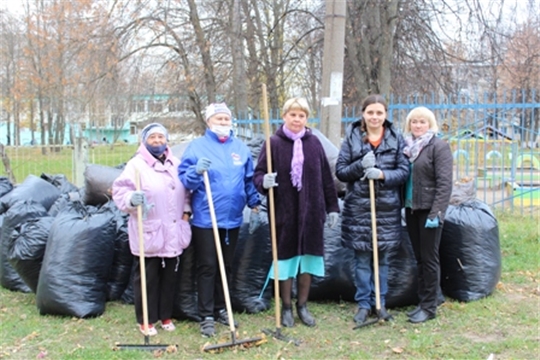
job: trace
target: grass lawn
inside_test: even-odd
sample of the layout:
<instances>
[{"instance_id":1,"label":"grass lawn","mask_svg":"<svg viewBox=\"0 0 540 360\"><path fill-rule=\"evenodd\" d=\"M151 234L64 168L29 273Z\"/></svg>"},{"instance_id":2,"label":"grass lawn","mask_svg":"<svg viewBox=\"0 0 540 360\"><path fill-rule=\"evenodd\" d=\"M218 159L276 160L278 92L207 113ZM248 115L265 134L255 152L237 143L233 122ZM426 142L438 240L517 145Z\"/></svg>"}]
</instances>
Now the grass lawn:
<instances>
[{"instance_id":1,"label":"grass lawn","mask_svg":"<svg viewBox=\"0 0 540 360\"><path fill-rule=\"evenodd\" d=\"M43 154L41 145L31 147L6 147L6 153L10 160L10 166L17 183L22 183L29 174L39 176L43 173L50 175L64 174L69 181L73 181L73 150L71 146L65 146L45 147L47 153ZM88 150L88 163L115 167L126 162L135 154L139 144L128 144L119 143L112 145L98 145L90 146ZM5 166L0 166L0 176L7 176Z\"/></svg>"},{"instance_id":2,"label":"grass lawn","mask_svg":"<svg viewBox=\"0 0 540 360\"><path fill-rule=\"evenodd\" d=\"M230 341L230 333L227 327L217 324L218 336L210 340L200 337L198 324L190 321L177 321L177 331L170 333L162 331L150 340L151 344L178 344L178 351L169 353L125 350L114 351L115 343L144 345L144 337L136 330L133 306L110 301L104 314L98 318L84 319L38 315L34 294L26 294L0 289L0 359L151 359L155 358L208 359L214 358L231 359L486 359L493 353L493 359L538 359L540 348L539 232L538 217L523 217L499 213L500 238L503 261L502 277L493 295L471 303L462 303L449 299L441 306L436 319L423 324L409 324L405 313L412 308L390 309L396 320L353 331L353 318L356 308L355 303L346 302L310 302L310 308L318 322L316 328L309 328L297 322L295 327L282 329L283 334L302 342L299 346L267 337L257 346L239 349L227 349L220 354L204 353L201 348L206 344ZM260 331L265 328L275 330L275 317L273 309L257 314L234 314L239 324L238 339L264 335Z\"/></svg>"}]
</instances>

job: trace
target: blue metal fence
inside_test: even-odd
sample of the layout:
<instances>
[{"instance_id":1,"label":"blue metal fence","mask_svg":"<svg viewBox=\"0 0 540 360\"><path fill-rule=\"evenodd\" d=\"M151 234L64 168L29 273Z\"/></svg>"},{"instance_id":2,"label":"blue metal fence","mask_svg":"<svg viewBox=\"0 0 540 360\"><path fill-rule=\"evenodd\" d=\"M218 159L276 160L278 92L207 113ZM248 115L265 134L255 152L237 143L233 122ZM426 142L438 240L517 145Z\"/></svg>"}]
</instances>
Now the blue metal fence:
<instances>
[{"instance_id":1,"label":"blue metal fence","mask_svg":"<svg viewBox=\"0 0 540 360\"><path fill-rule=\"evenodd\" d=\"M447 97L438 97L434 95L412 96L402 98L391 96L388 103L388 118L398 130L402 130L409 111L418 106L426 106L434 112L439 124L441 136L449 142L454 156L454 180L474 181L477 197L493 207L497 207L503 210L510 209L539 216L540 208L540 135L538 127L540 116L540 104L536 91L512 91L499 94L465 95ZM248 139L258 136L264 136L262 116L253 113L235 121L238 136ZM343 108L341 131L343 135L347 126L361 116L361 110L356 108ZM271 132L274 132L282 122L279 111L270 111ZM309 126L319 127L319 118L309 118Z\"/></svg>"}]
</instances>

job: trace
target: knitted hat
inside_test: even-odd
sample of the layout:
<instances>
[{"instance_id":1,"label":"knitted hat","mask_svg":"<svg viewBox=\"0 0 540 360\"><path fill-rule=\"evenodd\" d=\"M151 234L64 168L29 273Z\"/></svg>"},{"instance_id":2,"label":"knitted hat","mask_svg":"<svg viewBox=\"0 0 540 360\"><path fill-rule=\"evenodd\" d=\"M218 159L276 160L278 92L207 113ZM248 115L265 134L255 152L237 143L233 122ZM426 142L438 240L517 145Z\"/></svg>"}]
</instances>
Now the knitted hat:
<instances>
[{"instance_id":1,"label":"knitted hat","mask_svg":"<svg viewBox=\"0 0 540 360\"><path fill-rule=\"evenodd\" d=\"M143 129L141 133L141 138L143 143L147 143L146 142L149 136L155 133L159 133L164 135L165 136L167 141L169 140L168 133L167 129L162 125L158 123L151 123L146 126Z\"/></svg>"},{"instance_id":2,"label":"knitted hat","mask_svg":"<svg viewBox=\"0 0 540 360\"><path fill-rule=\"evenodd\" d=\"M231 119L232 118L232 114L230 109L229 109L225 103L214 103L209 105L206 109L205 115L205 119L207 122L209 118L219 113L228 115Z\"/></svg>"}]
</instances>

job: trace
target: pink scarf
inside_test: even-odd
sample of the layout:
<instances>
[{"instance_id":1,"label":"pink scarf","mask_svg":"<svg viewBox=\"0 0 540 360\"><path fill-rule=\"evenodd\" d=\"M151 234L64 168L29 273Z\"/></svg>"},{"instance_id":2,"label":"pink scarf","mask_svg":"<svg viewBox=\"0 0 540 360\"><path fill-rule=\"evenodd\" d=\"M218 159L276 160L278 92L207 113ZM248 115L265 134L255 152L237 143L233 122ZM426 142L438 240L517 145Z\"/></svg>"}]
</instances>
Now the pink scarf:
<instances>
[{"instance_id":1,"label":"pink scarf","mask_svg":"<svg viewBox=\"0 0 540 360\"><path fill-rule=\"evenodd\" d=\"M293 154L291 164L291 172L290 172L292 184L300 191L302 187L302 177L304 157L303 151L303 147L301 138L305 135L306 129L305 127L301 132L295 133L291 131L285 126L283 126L283 131L286 136L294 142L293 149Z\"/></svg>"},{"instance_id":2,"label":"pink scarf","mask_svg":"<svg viewBox=\"0 0 540 360\"><path fill-rule=\"evenodd\" d=\"M411 135L406 136L404 140L405 140L406 145L403 150L405 154L409 159L410 163L413 163L417 158L425 145L427 145L434 135L434 131L429 130L419 137L415 138Z\"/></svg>"}]
</instances>

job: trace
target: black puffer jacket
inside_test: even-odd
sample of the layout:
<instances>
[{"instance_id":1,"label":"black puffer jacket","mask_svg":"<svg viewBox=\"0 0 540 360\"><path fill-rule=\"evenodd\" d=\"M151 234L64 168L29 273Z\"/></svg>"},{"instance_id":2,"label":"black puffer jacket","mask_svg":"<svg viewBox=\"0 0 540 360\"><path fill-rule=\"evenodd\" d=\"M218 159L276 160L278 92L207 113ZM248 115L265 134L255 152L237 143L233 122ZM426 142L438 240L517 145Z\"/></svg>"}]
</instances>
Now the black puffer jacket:
<instances>
[{"instance_id":1,"label":"black puffer jacket","mask_svg":"<svg viewBox=\"0 0 540 360\"><path fill-rule=\"evenodd\" d=\"M364 251L372 251L372 234L369 183L367 179L362 181L364 170L360 160L372 149L371 145L362 141L363 134L360 129L360 120L348 126L336 164L336 175L339 180L347 183L347 190L344 200L342 215L342 246L349 248ZM375 180L375 199L376 209L378 249L382 251L399 246L401 239L401 191L409 173L409 162L403 152L404 141L401 135L394 131L390 122L385 121L384 125L385 129L384 137L381 143L374 151L376 159L376 167L383 171L385 180Z\"/></svg>"}]
</instances>

